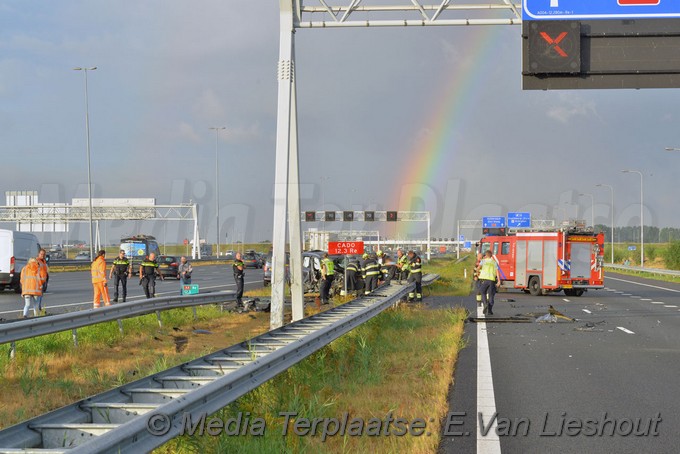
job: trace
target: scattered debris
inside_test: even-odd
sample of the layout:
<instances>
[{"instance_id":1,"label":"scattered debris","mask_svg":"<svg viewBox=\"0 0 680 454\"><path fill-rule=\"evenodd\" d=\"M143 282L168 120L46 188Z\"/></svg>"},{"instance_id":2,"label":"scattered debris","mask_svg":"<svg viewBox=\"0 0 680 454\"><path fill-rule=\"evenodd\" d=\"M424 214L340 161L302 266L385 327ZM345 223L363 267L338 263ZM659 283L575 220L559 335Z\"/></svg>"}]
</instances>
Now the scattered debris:
<instances>
[{"instance_id":1,"label":"scattered debris","mask_svg":"<svg viewBox=\"0 0 680 454\"><path fill-rule=\"evenodd\" d=\"M192 332L195 334L213 334L211 331L203 329L194 329Z\"/></svg>"},{"instance_id":2,"label":"scattered debris","mask_svg":"<svg viewBox=\"0 0 680 454\"><path fill-rule=\"evenodd\" d=\"M179 353L186 349L187 346L189 341L187 337L183 336L179 336L175 337L173 335L173 339L175 344L175 353Z\"/></svg>"}]
</instances>

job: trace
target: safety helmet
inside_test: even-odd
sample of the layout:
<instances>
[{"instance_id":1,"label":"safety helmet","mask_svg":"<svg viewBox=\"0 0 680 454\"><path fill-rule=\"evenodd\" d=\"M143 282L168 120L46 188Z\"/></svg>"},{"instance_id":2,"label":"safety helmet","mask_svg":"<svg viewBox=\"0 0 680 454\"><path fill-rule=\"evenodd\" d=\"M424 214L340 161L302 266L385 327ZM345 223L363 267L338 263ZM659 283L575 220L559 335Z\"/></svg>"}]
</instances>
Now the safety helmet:
<instances>
[{"instance_id":1,"label":"safety helmet","mask_svg":"<svg viewBox=\"0 0 680 454\"><path fill-rule=\"evenodd\" d=\"M367 259L369 257L368 253L364 253L362 256L363 259Z\"/></svg>"},{"instance_id":2,"label":"safety helmet","mask_svg":"<svg viewBox=\"0 0 680 454\"><path fill-rule=\"evenodd\" d=\"M383 251L379 250L377 252L377 256L380 257L383 255Z\"/></svg>"}]
</instances>

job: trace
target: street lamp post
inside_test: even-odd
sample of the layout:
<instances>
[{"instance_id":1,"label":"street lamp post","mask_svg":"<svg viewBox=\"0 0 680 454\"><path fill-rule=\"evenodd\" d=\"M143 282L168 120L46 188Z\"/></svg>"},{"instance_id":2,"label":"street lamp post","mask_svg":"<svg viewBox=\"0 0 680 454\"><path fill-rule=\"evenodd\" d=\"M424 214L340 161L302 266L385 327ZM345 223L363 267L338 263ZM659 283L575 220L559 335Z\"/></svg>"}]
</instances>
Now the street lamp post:
<instances>
[{"instance_id":1,"label":"street lamp post","mask_svg":"<svg viewBox=\"0 0 680 454\"><path fill-rule=\"evenodd\" d=\"M97 67L77 67L72 69L75 70L84 72L85 102L86 111L85 114L86 142L87 164L88 190L89 220L89 241L90 259L94 260L93 229L93 216L92 197L91 170L90 147L89 116L88 83L87 85L87 72L92 71L97 69Z\"/></svg>"},{"instance_id":2,"label":"street lamp post","mask_svg":"<svg viewBox=\"0 0 680 454\"><path fill-rule=\"evenodd\" d=\"M614 222L615 224L614 215L614 193L613 186L605 184L597 184L596 187L604 187L608 188L611 192L611 263L614 264Z\"/></svg>"},{"instance_id":3,"label":"street lamp post","mask_svg":"<svg viewBox=\"0 0 680 454\"><path fill-rule=\"evenodd\" d=\"M579 196L587 196L591 198L591 225L593 228L594 230L594 197L592 194L586 193L580 193Z\"/></svg>"},{"instance_id":4,"label":"street lamp post","mask_svg":"<svg viewBox=\"0 0 680 454\"><path fill-rule=\"evenodd\" d=\"M219 260L220 254L220 225L219 202L219 166L218 153L219 131L227 129L224 127L210 127L209 129L215 131L215 170L216 176L215 183L216 213L216 255Z\"/></svg>"},{"instance_id":5,"label":"street lamp post","mask_svg":"<svg viewBox=\"0 0 680 454\"><path fill-rule=\"evenodd\" d=\"M641 245L640 266L644 268L644 205L643 179L643 175L641 171L633 170L623 170L620 172L627 173L636 173L640 175L640 216L641 232L640 237Z\"/></svg>"}]
</instances>

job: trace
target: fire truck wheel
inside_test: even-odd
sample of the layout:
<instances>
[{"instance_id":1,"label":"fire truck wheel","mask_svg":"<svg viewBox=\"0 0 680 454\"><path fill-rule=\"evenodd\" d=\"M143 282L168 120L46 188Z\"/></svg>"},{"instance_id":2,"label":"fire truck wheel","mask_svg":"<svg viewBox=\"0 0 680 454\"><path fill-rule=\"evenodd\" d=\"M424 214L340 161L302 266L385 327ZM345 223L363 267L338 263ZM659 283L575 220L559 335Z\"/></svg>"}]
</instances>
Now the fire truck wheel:
<instances>
[{"instance_id":1,"label":"fire truck wheel","mask_svg":"<svg viewBox=\"0 0 680 454\"><path fill-rule=\"evenodd\" d=\"M540 282L540 278L537 276L532 276L529 281L528 285L530 294L533 296L538 296L542 294L542 291Z\"/></svg>"},{"instance_id":2,"label":"fire truck wheel","mask_svg":"<svg viewBox=\"0 0 680 454\"><path fill-rule=\"evenodd\" d=\"M565 296L575 296L574 293L573 289L564 289Z\"/></svg>"},{"instance_id":3,"label":"fire truck wheel","mask_svg":"<svg viewBox=\"0 0 680 454\"><path fill-rule=\"evenodd\" d=\"M583 295L584 291L583 289L577 289L573 291L575 296L579 297Z\"/></svg>"}]
</instances>

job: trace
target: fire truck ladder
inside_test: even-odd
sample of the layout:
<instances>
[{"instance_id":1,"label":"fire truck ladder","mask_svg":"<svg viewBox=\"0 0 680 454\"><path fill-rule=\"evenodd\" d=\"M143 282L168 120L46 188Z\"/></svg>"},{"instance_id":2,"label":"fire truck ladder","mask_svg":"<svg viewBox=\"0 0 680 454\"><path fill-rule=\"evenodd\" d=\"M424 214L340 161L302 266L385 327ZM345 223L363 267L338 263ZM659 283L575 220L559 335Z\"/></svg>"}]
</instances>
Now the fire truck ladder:
<instances>
[{"instance_id":1,"label":"fire truck ladder","mask_svg":"<svg viewBox=\"0 0 680 454\"><path fill-rule=\"evenodd\" d=\"M80 401L0 431L0 453L93 453L148 452L182 433L183 418L191 416L195 422L203 414L212 414L361 324L403 299L415 287L412 283L405 285L386 285L367 296L290 324L225 349ZM433 282L439 276L430 274L423 277L423 285Z\"/></svg>"}]
</instances>

